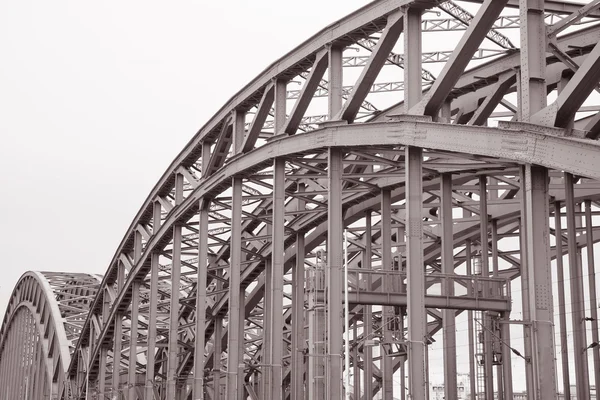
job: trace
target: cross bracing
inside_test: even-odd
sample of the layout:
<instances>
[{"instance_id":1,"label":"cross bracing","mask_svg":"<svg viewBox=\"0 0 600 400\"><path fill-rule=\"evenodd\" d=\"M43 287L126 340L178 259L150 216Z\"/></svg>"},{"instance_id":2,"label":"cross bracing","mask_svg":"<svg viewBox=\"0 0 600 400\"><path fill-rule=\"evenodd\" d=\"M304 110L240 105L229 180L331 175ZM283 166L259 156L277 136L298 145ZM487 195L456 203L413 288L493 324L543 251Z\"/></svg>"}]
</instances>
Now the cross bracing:
<instances>
[{"instance_id":1,"label":"cross bracing","mask_svg":"<svg viewBox=\"0 0 600 400\"><path fill-rule=\"evenodd\" d=\"M289 399L394 398L405 394L426 400L431 356L436 339L442 343L445 398L457 398L456 375L460 359L468 365L471 392L490 400L496 392L510 399L519 375L533 398L555 398L574 384L577 398L589 398L590 386L600 387L600 359L596 304L594 246L600 239L600 158L597 85L600 35L598 1L579 5L571 2L483 1L455 2L378 0L330 26L283 57L248 84L200 129L157 183L133 221L102 278L73 274L26 274L16 288L1 331L0 364L3 379L14 381L10 399L46 391L56 398L183 399ZM457 32L456 41L447 49L424 49L439 31ZM427 11L448 13L453 18L444 22ZM515 323L522 327L522 335L514 336ZM510 361L517 358L524 362L515 369ZM342 316L348 311L347 331Z\"/></svg>"}]
</instances>

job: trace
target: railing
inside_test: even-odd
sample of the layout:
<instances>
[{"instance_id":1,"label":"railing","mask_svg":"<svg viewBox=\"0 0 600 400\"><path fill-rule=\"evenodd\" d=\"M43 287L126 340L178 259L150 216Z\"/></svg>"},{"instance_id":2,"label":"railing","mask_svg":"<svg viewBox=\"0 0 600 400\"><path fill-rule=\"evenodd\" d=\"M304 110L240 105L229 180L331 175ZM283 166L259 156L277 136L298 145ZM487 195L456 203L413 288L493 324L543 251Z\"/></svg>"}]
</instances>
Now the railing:
<instances>
[{"instance_id":1,"label":"railing","mask_svg":"<svg viewBox=\"0 0 600 400\"><path fill-rule=\"evenodd\" d=\"M425 275L425 296L434 296L451 297L441 293L443 287L454 287L454 297L464 297L476 299L497 300L508 300L510 296L510 279L476 276L468 276L449 274L436 273ZM387 270L348 269L349 292L371 294L375 293L382 294L407 294L407 275L405 271Z\"/></svg>"}]
</instances>

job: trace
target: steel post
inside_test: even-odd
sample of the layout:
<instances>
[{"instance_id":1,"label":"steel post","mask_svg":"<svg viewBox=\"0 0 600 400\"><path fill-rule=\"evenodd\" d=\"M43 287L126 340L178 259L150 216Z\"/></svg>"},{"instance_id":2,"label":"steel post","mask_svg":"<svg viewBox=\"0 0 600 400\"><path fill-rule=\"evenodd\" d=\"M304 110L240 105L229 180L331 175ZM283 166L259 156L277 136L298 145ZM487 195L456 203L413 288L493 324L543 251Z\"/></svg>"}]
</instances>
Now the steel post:
<instances>
[{"instance_id":1,"label":"steel post","mask_svg":"<svg viewBox=\"0 0 600 400\"><path fill-rule=\"evenodd\" d=\"M372 347L366 342L363 349L364 365L364 386L365 399L372 400L373 392L373 366ZM365 248L363 256L363 263L362 268L369 271L372 267L372 214L369 209L365 214ZM365 327L364 335L367 340L372 340L372 309L371 305L365 305L363 308L363 323Z\"/></svg>"},{"instance_id":2,"label":"steel post","mask_svg":"<svg viewBox=\"0 0 600 400\"><path fill-rule=\"evenodd\" d=\"M230 258L228 275L229 281L229 307L228 312L229 320L228 324L227 365L227 385L226 390L227 396L227 400L240 400L243 393L243 388L238 388L238 379L239 367L243 362L243 355L239 355L239 346L240 340L243 340L243 321L239 319L241 303L240 295L241 285L241 252L242 244L241 240L242 234L242 177L233 177L232 183L231 223L230 249Z\"/></svg>"},{"instance_id":3,"label":"steel post","mask_svg":"<svg viewBox=\"0 0 600 400\"><path fill-rule=\"evenodd\" d=\"M591 200L585 200L585 221L586 243L588 271L589 293L589 302L592 331L592 343L600 343L598 328L598 307L596 285L595 258L594 251L593 225ZM594 371L594 381L596 390L600 390L600 350L598 345L592 348Z\"/></svg>"},{"instance_id":4,"label":"steel post","mask_svg":"<svg viewBox=\"0 0 600 400\"><path fill-rule=\"evenodd\" d=\"M175 399L177 395L177 369L179 362L179 352L178 335L180 306L181 264L182 226L176 223L173 227L173 241L172 254L171 277L171 283L172 287L171 292L169 326L168 352L167 367L167 398ZM180 204L183 199L183 176L177 172L175 179L175 203Z\"/></svg>"},{"instance_id":5,"label":"steel post","mask_svg":"<svg viewBox=\"0 0 600 400\"><path fill-rule=\"evenodd\" d=\"M526 165L525 170L525 212L527 243L527 262L528 268L530 312L533 325L533 346L532 361L535 365L537 388L536 398L545 399L555 399L557 395L554 346L553 311L549 238L549 219L548 172L546 168L538 166Z\"/></svg>"},{"instance_id":6,"label":"steel post","mask_svg":"<svg viewBox=\"0 0 600 400\"><path fill-rule=\"evenodd\" d=\"M424 284L423 226L422 213L422 160L423 156L422 149L414 147L407 147L405 151L406 167L406 179L407 251L408 309L409 395L416 400L427 400L428 380L426 372L425 358L426 336L426 312L424 302L425 289Z\"/></svg>"},{"instance_id":7,"label":"steel post","mask_svg":"<svg viewBox=\"0 0 600 400\"><path fill-rule=\"evenodd\" d=\"M556 242L555 246L556 252L557 278L558 287L559 325L561 348L562 371L563 385L563 392L565 399L571 399L571 390L569 369L568 338L567 330L566 311L565 284L563 258L563 241L564 239L562 226L561 207L561 202L554 202L555 226L555 236Z\"/></svg>"},{"instance_id":8,"label":"steel post","mask_svg":"<svg viewBox=\"0 0 600 400\"><path fill-rule=\"evenodd\" d=\"M204 400L204 379L205 351L206 307L207 294L206 289L209 263L208 258L208 243L209 199L201 199L199 206L199 223L198 230L199 234L198 243L197 284L196 287L196 317L194 365L194 379L193 400Z\"/></svg>"},{"instance_id":9,"label":"steel post","mask_svg":"<svg viewBox=\"0 0 600 400\"><path fill-rule=\"evenodd\" d=\"M583 272L579 262L576 229L576 217L575 213L576 207L574 195L574 177L570 174L565 172L564 177L566 208L567 234L569 261L570 289L572 316L572 332L574 348L576 387L577 400L589 400L590 396L588 360L586 349L587 345L586 337L585 314L584 288L583 279Z\"/></svg>"},{"instance_id":10,"label":"steel post","mask_svg":"<svg viewBox=\"0 0 600 400\"><path fill-rule=\"evenodd\" d=\"M304 307L305 295L304 291L305 283L305 235L303 231L296 234L296 258L293 270L292 297L292 336L291 373L292 377L291 382L291 400L304 400L305 396L304 379L305 372L304 363L304 351L305 347L304 338L305 321L304 314ZM297 208L298 212L305 210L305 201L299 198ZM305 185L301 183L298 189L299 194L304 191Z\"/></svg>"},{"instance_id":11,"label":"steel post","mask_svg":"<svg viewBox=\"0 0 600 400\"><path fill-rule=\"evenodd\" d=\"M382 357L382 390L383 400L393 400L393 375L392 356L385 353L391 353L391 351L386 351L385 348L391 349L393 338L392 333L392 329L394 321L394 308L389 306L383 307L382 326L383 330ZM391 191L388 189L382 189L380 193L381 199L381 244L382 270L392 270L391 229ZM389 292L393 290L389 281L386 281L381 284L385 285L385 291Z\"/></svg>"},{"instance_id":12,"label":"steel post","mask_svg":"<svg viewBox=\"0 0 600 400\"><path fill-rule=\"evenodd\" d=\"M340 149L330 148L328 156L328 223L327 256L327 351L329 362L327 385L327 400L342 400L342 352L343 342L342 338L343 316L342 292L343 238L343 220L341 203L343 205L342 191L343 155Z\"/></svg>"},{"instance_id":13,"label":"steel post","mask_svg":"<svg viewBox=\"0 0 600 400\"><path fill-rule=\"evenodd\" d=\"M444 309L442 313L443 333L444 348L443 352L444 366L444 389L445 399L452 400L458 400L456 350L456 326L455 310L449 309ZM452 200L452 175L446 173L441 175L441 203L442 241L441 262L442 260L442 272L447 275L454 275L454 261L453 248L454 244L453 233ZM442 289L442 295L449 296L454 296L454 282L448 279Z\"/></svg>"},{"instance_id":14,"label":"steel post","mask_svg":"<svg viewBox=\"0 0 600 400\"><path fill-rule=\"evenodd\" d=\"M284 242L285 226L285 160L281 158L276 158L274 162L273 199L272 240L272 261L271 276L266 276L266 279L271 279L272 303L272 310L268 318L271 324L271 331L273 335L270 343L264 344L271 347L271 359L269 363L272 369L272 378L270 392L272 398L283 398L282 388L283 342L280 337L284 325L283 316L283 286L284 256L285 246Z\"/></svg>"}]
</instances>

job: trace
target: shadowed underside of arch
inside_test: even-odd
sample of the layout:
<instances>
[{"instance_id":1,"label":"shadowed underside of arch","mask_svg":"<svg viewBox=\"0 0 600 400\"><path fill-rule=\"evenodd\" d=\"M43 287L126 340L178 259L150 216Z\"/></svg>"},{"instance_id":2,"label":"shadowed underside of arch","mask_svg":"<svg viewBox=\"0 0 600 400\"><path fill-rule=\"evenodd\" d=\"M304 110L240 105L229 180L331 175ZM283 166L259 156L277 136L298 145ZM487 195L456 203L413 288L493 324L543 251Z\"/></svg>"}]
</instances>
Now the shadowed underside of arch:
<instances>
[{"instance_id":1,"label":"shadowed underside of arch","mask_svg":"<svg viewBox=\"0 0 600 400\"><path fill-rule=\"evenodd\" d=\"M397 397L404 392L423 400L438 364L446 398L457 397L457 372L470 372L466 390L492 400L495 391L510 399L517 385L536 398L557 398L558 381L566 394L574 382L578 398L588 398L590 383L600 387L600 346L585 347L598 341L594 247L600 239L600 119L597 89L600 79L600 0L581 5L566 2L379 0L330 25L276 62L234 96L189 142L158 182L133 221L97 289L94 277L26 274L19 283L2 329L2 369L14 353L21 369L32 366L59 398L164 399L298 399ZM58 293L60 287L77 287L85 281L88 292ZM13 340L28 349L28 356L8 345ZM20 380L14 396L21 396L29 381ZM563 350L558 363L555 347L559 342ZM525 327L520 331L509 327L512 321Z\"/></svg>"}]
</instances>

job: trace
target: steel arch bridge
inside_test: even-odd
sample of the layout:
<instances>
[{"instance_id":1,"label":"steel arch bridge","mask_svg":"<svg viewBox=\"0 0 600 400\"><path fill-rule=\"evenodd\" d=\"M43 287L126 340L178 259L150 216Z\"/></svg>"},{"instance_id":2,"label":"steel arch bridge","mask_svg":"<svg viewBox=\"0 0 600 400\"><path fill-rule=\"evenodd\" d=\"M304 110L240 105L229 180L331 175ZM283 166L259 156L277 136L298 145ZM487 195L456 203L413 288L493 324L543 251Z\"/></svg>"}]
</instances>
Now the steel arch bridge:
<instances>
[{"instance_id":1,"label":"steel arch bridge","mask_svg":"<svg viewBox=\"0 0 600 400\"><path fill-rule=\"evenodd\" d=\"M25 273L15 288L0 331L0 398L15 399L372 399L429 399L430 344L442 340L445 399L458 399L458 359L468 360L468 390L482 399L513 399L513 377L524 377L529 397L556 400L559 392L590 400L591 386L600 387L600 364L594 246L600 237L600 0L584 4L535 0L376 0L326 28L274 63L237 93L196 134L161 177L132 222L103 277L64 273Z\"/></svg>"}]
</instances>

